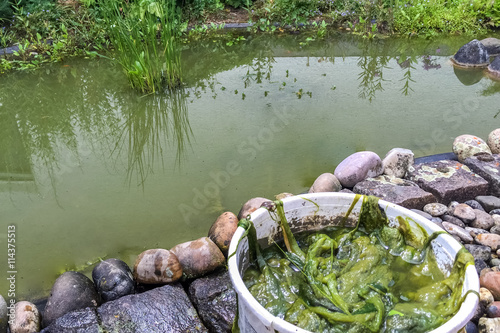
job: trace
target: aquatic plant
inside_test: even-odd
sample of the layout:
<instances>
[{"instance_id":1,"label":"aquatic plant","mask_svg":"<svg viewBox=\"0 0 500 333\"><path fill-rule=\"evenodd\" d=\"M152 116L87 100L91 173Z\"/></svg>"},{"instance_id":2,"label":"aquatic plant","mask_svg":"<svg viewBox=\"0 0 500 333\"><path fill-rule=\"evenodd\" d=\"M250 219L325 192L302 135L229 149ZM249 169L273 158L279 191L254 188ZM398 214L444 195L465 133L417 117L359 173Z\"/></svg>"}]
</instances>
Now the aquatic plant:
<instances>
[{"instance_id":1,"label":"aquatic plant","mask_svg":"<svg viewBox=\"0 0 500 333\"><path fill-rule=\"evenodd\" d=\"M116 59L123 68L133 87L144 93L151 93L157 91L165 84L170 88L178 87L181 82L180 51L175 38L175 4L173 0L143 0L131 3L117 1L105 1L101 8L103 18L109 22L108 32L110 41L116 52Z\"/></svg>"}]
</instances>

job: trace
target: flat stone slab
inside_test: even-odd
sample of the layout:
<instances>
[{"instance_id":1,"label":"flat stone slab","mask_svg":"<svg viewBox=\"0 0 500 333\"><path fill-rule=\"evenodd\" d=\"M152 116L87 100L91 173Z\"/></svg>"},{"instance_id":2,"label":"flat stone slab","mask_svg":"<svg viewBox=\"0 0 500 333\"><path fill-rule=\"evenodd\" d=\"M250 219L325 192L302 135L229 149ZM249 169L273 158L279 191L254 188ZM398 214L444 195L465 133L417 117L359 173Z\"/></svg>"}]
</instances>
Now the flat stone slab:
<instances>
[{"instance_id":1,"label":"flat stone slab","mask_svg":"<svg viewBox=\"0 0 500 333\"><path fill-rule=\"evenodd\" d=\"M484 195L488 193L489 184L485 179L474 173L465 165L459 162L450 160L443 160L434 162L418 164L409 169L406 178L418 184L422 189L431 193L435 196L440 203L449 204L452 200L462 202L473 199L479 195Z\"/></svg>"},{"instance_id":2,"label":"flat stone slab","mask_svg":"<svg viewBox=\"0 0 500 333\"><path fill-rule=\"evenodd\" d=\"M353 189L354 192L359 194L376 196L382 199L402 206L409 209L422 209L426 204L438 201L431 193L425 191L413 182L399 178L392 177L385 175L374 178L370 178L356 184Z\"/></svg>"},{"instance_id":3,"label":"flat stone slab","mask_svg":"<svg viewBox=\"0 0 500 333\"><path fill-rule=\"evenodd\" d=\"M182 286L178 284L166 285L140 294L128 295L116 300L108 302L99 307L97 311L101 319L101 326L107 332L134 333L153 333L176 332L209 332L202 323Z\"/></svg>"},{"instance_id":4,"label":"flat stone slab","mask_svg":"<svg viewBox=\"0 0 500 333\"><path fill-rule=\"evenodd\" d=\"M490 186L490 193L496 196L500 196L500 156L498 153L493 155L486 155L474 156L470 157L465 160L465 164L473 171L480 176L489 182Z\"/></svg>"}]
</instances>

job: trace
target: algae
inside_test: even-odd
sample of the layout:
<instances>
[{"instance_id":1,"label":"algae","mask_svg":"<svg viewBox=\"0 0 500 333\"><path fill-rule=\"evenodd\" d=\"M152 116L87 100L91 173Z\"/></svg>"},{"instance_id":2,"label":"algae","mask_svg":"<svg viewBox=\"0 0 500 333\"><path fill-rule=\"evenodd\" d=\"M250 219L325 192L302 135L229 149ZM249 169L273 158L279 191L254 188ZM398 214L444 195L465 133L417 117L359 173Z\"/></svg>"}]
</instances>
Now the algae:
<instances>
[{"instance_id":1,"label":"algae","mask_svg":"<svg viewBox=\"0 0 500 333\"><path fill-rule=\"evenodd\" d=\"M254 232L249 231L251 249L256 249L253 263L245 273L244 281L251 294L272 314L304 329L314 332L346 332L353 333L376 332L427 332L443 324L457 312L466 295L461 294L466 267L474 262L472 257L464 248L458 253L452 270L447 278L439 269L432 251L428 251L431 242L439 233L428 235L423 228L407 219L397 218L397 227L389 226L389 222L376 197L363 196L363 203L356 228L334 227L315 232L306 232L293 235L286 220L282 203L277 201L267 209L276 210L285 241L260 251ZM355 203L361 197L356 196Z\"/></svg>"}]
</instances>

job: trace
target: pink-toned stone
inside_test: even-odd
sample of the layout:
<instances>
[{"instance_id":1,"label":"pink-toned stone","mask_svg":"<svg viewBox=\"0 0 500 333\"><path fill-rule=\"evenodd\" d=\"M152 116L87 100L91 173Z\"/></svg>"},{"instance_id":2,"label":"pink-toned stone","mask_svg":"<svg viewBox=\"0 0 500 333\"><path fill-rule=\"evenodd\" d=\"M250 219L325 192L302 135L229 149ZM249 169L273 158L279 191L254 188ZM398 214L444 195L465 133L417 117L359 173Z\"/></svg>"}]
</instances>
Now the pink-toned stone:
<instances>
[{"instance_id":1,"label":"pink-toned stone","mask_svg":"<svg viewBox=\"0 0 500 333\"><path fill-rule=\"evenodd\" d=\"M484 273L482 271L480 278L480 286L489 290L493 296L494 300L496 301L500 301L500 272L490 271L488 271Z\"/></svg>"},{"instance_id":2,"label":"pink-toned stone","mask_svg":"<svg viewBox=\"0 0 500 333\"><path fill-rule=\"evenodd\" d=\"M361 151L353 154L344 159L336 168L334 174L340 182L342 186L351 188L359 182L372 177L376 177L382 174L383 172L382 162L380 158L376 153L369 151Z\"/></svg>"},{"instance_id":3,"label":"pink-toned stone","mask_svg":"<svg viewBox=\"0 0 500 333\"><path fill-rule=\"evenodd\" d=\"M245 218L256 210L261 207L262 203L267 202L271 202L271 200L264 198L260 197L256 197L247 201L242 207L239 212L237 216L238 220Z\"/></svg>"},{"instance_id":4,"label":"pink-toned stone","mask_svg":"<svg viewBox=\"0 0 500 333\"><path fill-rule=\"evenodd\" d=\"M483 234L479 234L476 236L476 240L479 244L483 245L488 246L495 252L500 245L500 235L496 234L484 233Z\"/></svg>"}]
</instances>

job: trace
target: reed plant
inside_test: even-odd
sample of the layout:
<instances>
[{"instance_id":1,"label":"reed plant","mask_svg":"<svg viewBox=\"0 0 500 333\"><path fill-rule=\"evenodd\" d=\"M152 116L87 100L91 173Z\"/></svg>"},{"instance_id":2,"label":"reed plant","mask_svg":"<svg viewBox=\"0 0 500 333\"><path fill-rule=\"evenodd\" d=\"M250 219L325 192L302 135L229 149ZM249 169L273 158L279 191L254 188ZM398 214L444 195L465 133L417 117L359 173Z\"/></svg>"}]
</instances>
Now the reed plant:
<instances>
[{"instance_id":1,"label":"reed plant","mask_svg":"<svg viewBox=\"0 0 500 333\"><path fill-rule=\"evenodd\" d=\"M116 59L122 66L132 86L143 93L154 93L163 87L174 88L181 84L181 69L180 50L175 39L175 0L143 0L131 2L116 0L102 1L102 16L109 24L108 32L111 44L116 52Z\"/></svg>"}]
</instances>

